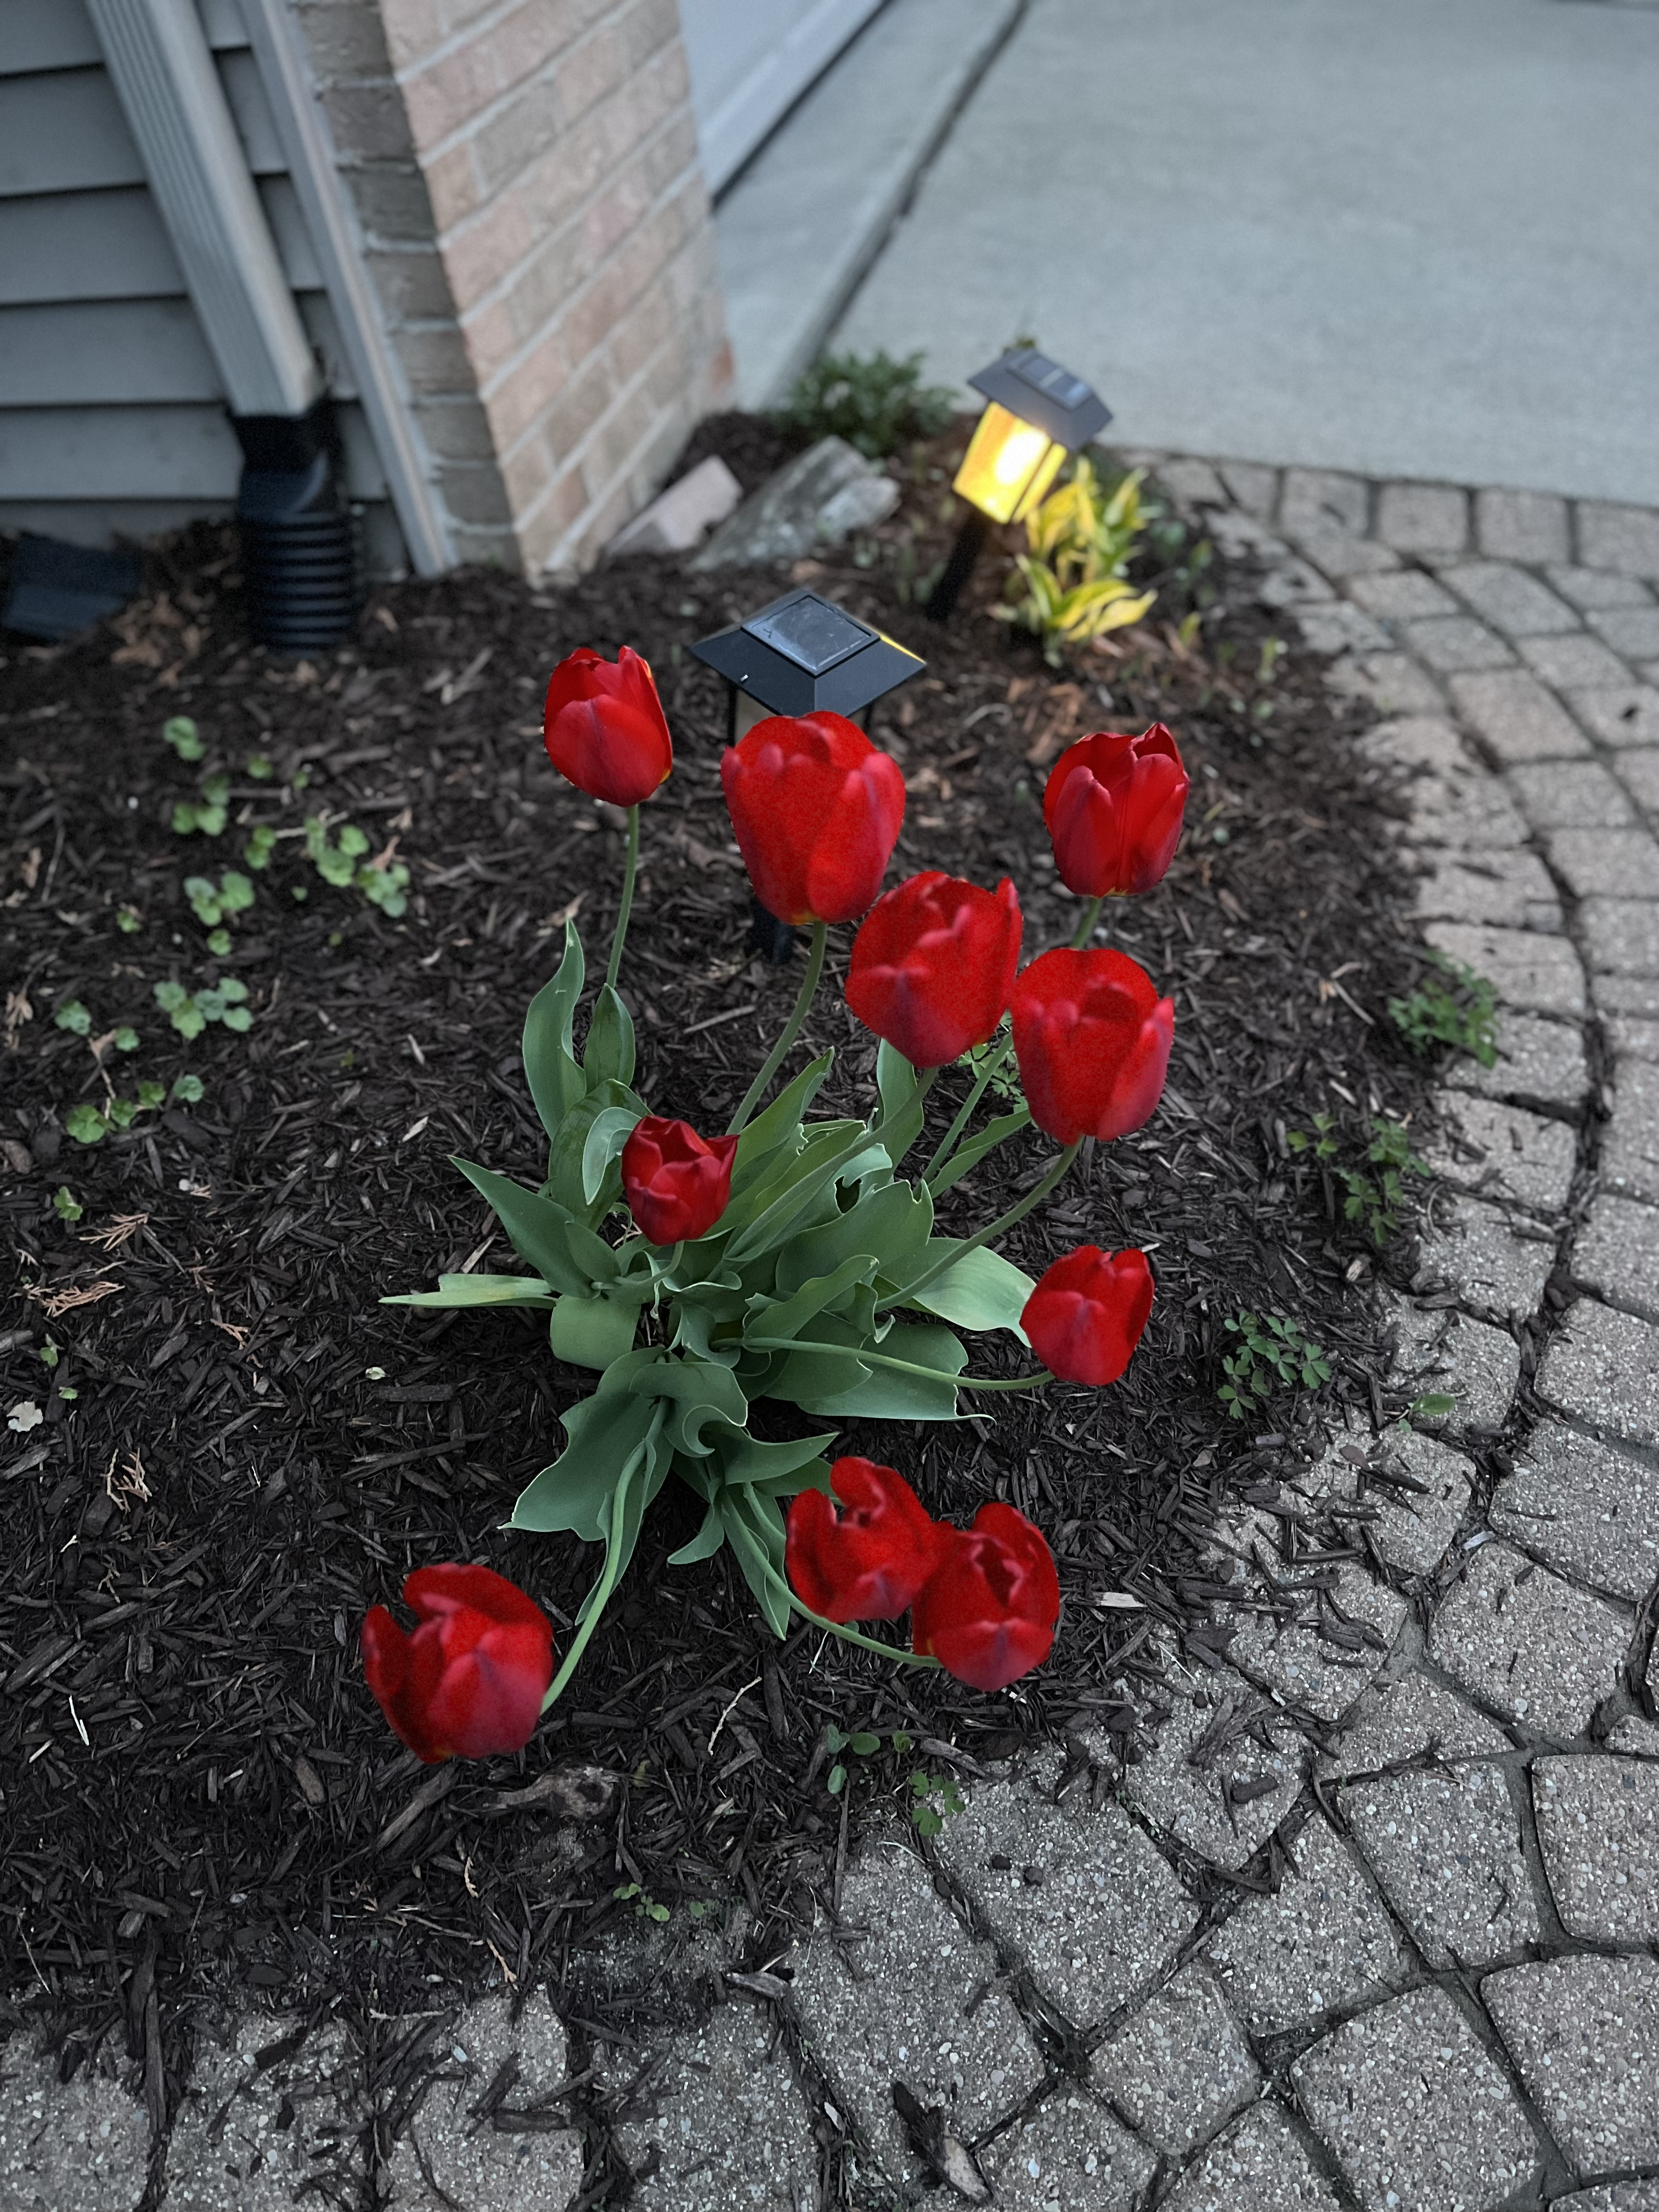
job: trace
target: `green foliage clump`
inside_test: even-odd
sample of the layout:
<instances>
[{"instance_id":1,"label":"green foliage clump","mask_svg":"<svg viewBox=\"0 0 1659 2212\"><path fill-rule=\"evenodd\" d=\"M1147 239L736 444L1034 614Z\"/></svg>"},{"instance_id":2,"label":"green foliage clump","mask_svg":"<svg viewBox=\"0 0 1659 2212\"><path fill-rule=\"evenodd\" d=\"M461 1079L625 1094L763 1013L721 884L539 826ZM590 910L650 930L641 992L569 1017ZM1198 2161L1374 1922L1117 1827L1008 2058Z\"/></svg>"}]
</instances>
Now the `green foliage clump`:
<instances>
[{"instance_id":1,"label":"green foliage clump","mask_svg":"<svg viewBox=\"0 0 1659 2212\"><path fill-rule=\"evenodd\" d=\"M276 831L269 825L260 824L252 829L243 853L244 864L256 872L262 872L268 866L277 841Z\"/></svg>"},{"instance_id":2,"label":"green foliage clump","mask_svg":"<svg viewBox=\"0 0 1659 2212\"><path fill-rule=\"evenodd\" d=\"M949 423L954 410L953 394L945 387L922 386L920 352L899 362L879 351L867 358L851 354L822 358L800 375L776 418L780 425L813 442L827 435L838 435L872 461L884 459L910 441L939 434Z\"/></svg>"},{"instance_id":3,"label":"green foliage clump","mask_svg":"<svg viewBox=\"0 0 1659 2212\"><path fill-rule=\"evenodd\" d=\"M1139 492L1145 471L1130 471L1109 493L1087 454L1079 454L1066 478L1038 504L1026 522L1029 551L1017 555L1004 603L993 610L998 618L1028 629L1042 639L1045 659L1058 666L1066 647L1082 646L1144 618L1157 594L1138 592L1124 578L1146 525ZM1024 584L1024 593L1015 596L1015 574Z\"/></svg>"},{"instance_id":4,"label":"green foliage clump","mask_svg":"<svg viewBox=\"0 0 1659 2212\"><path fill-rule=\"evenodd\" d=\"M222 774L205 777L201 785L202 797L198 801L179 801L173 806L170 823L173 832L180 835L199 834L216 837L222 833L228 822L228 778Z\"/></svg>"},{"instance_id":5,"label":"green foliage clump","mask_svg":"<svg viewBox=\"0 0 1659 2212\"><path fill-rule=\"evenodd\" d=\"M232 946L229 933L222 925L226 918L247 910L254 902L254 889L248 878L235 870L226 871L216 888L210 878L197 875L185 879L184 888L197 919L211 928L207 942L210 950L221 957L228 953Z\"/></svg>"},{"instance_id":6,"label":"green foliage clump","mask_svg":"<svg viewBox=\"0 0 1659 2212\"><path fill-rule=\"evenodd\" d=\"M204 758L204 747L194 720L185 716L178 716L170 719L163 725L162 739L172 748L179 760L191 764Z\"/></svg>"},{"instance_id":7,"label":"green foliage clump","mask_svg":"<svg viewBox=\"0 0 1659 2212\"><path fill-rule=\"evenodd\" d=\"M252 1025L252 1015L246 1003L249 996L247 987L234 977L225 977L216 986L189 994L181 984L171 980L155 985L155 1001L169 1016L173 1028L189 1042L200 1036L209 1022L220 1022L231 1031L246 1032Z\"/></svg>"},{"instance_id":8,"label":"green foliage clump","mask_svg":"<svg viewBox=\"0 0 1659 2212\"><path fill-rule=\"evenodd\" d=\"M1307 1339L1297 1322L1274 1314L1260 1319L1247 1310L1224 1322L1224 1328L1239 1340L1237 1350L1224 1358L1223 1369L1227 1378L1217 1395L1236 1420L1261 1409L1278 1390L1291 1388L1315 1389L1329 1379L1331 1370L1324 1350Z\"/></svg>"},{"instance_id":9,"label":"green foliage clump","mask_svg":"<svg viewBox=\"0 0 1659 2212\"><path fill-rule=\"evenodd\" d=\"M1425 1053L1447 1043L1474 1056L1486 1069L1496 1065L1496 995L1493 985L1474 971L1432 949L1424 956L1432 970L1407 998L1388 1000L1389 1017L1414 1050Z\"/></svg>"},{"instance_id":10,"label":"green foliage clump","mask_svg":"<svg viewBox=\"0 0 1659 2212\"><path fill-rule=\"evenodd\" d=\"M908 1815L918 1835L928 1838L940 1832L946 1820L966 1810L954 1778L917 1769L908 1777ZM830 1795L839 1796L846 1788L850 1776L846 1755L866 1759L877 1755L881 1748L881 1736L868 1729L848 1734L831 1723L824 1730L824 1747L836 1759L825 1783ZM895 1730L890 1739L893 1751L902 1757L913 1749L913 1740L907 1733Z\"/></svg>"},{"instance_id":11,"label":"green foliage clump","mask_svg":"<svg viewBox=\"0 0 1659 2212\"><path fill-rule=\"evenodd\" d=\"M1343 1163L1339 1157L1342 1148L1330 1115L1315 1114L1311 1130L1288 1132L1285 1142L1293 1153L1306 1153L1328 1170L1344 1188L1343 1216L1351 1224L1362 1225L1379 1250L1389 1243L1399 1227L1399 1210L1405 1199L1404 1177L1428 1174L1427 1164L1412 1152L1405 1126L1385 1117L1373 1116L1359 1164Z\"/></svg>"},{"instance_id":12,"label":"green foliage clump","mask_svg":"<svg viewBox=\"0 0 1659 2212\"><path fill-rule=\"evenodd\" d=\"M306 823L306 847L308 858L325 881L337 888L355 887L361 895L392 919L406 912L410 871L399 861L379 867L362 861L369 848L369 839L361 829L349 823L343 823L332 842L324 817L308 817Z\"/></svg>"}]
</instances>

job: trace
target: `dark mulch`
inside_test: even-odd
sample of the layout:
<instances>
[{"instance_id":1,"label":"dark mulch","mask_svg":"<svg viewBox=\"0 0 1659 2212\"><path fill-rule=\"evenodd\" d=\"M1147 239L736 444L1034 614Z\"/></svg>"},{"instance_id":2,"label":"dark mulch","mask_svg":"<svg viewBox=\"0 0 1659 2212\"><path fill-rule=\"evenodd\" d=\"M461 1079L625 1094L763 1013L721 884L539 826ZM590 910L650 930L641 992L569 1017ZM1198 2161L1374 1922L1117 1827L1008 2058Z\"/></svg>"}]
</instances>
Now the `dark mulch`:
<instances>
[{"instance_id":1,"label":"dark mulch","mask_svg":"<svg viewBox=\"0 0 1659 2212\"><path fill-rule=\"evenodd\" d=\"M1285 1156L1281 1134L1323 1107L1352 1128L1372 1105L1420 1109L1423 1073L1390 1042L1382 1006L1413 971L1403 901L1341 714L1296 653L1264 678L1265 617L1243 578L1218 569L1200 644L1174 634L1186 586L1170 577L1159 619L1065 684L984 617L994 563L948 632L930 630L896 588L945 550L949 444L917 454L899 515L847 558L795 569L927 655L929 672L877 716L912 793L899 861L1021 885L1030 951L1070 933L1074 903L1055 888L1039 809L1043 758L1091 726L1171 723L1195 777L1188 838L1164 887L1112 921L1179 1007L1170 1090L1147 1131L1108 1149L1012 1243L1029 1267L1082 1237L1154 1252L1159 1303L1128 1377L1104 1394L1060 1388L957 1428L848 1427L842 1445L896 1462L941 1515L1007 1497L1040 1520L1058 1553L1067 1607L1053 1663L1001 1698L894 1671L810 1633L774 1646L726 1563L664 1571L691 1515L667 1495L569 1696L522 1758L423 1772L394 1745L362 1685L357 1623L414 1564L487 1559L568 1622L594 1568L583 1547L501 1532L514 1491L559 1449L558 1414L587 1389L524 1317L424 1316L375 1303L466 1263L515 1264L447 1156L458 1152L535 1182L542 1153L516 1059L521 1010L553 963L568 912L603 946L621 858L614 824L552 775L539 745L538 705L550 665L575 645L640 647L659 673L681 765L647 812L646 875L624 981L640 1020L641 1087L656 1109L720 1126L795 988L745 950L747 892L718 794L722 697L687 645L785 586L778 574L689 578L671 562L636 558L554 591L486 572L379 591L354 647L319 666L279 665L243 648L227 545L201 531L154 557L149 594L123 625L57 652L6 647L3 933L15 1044L5 1055L6 1219L21 1271L3 1351L5 1399L45 1402L46 1425L7 1437L0 1638L5 1987L49 1992L82 2037L235 1984L392 2014L443 1985L560 1976L599 1930L634 1914L617 1887L749 1912L748 1954L762 1963L835 1876L846 1804L824 1790L823 1725L893 1727L985 1755L1082 1721L1131 1735L1137 1715L1108 1691L1162 1620L1202 1641L1210 1594L1196 1560L1217 1510L1274 1468L1314 1411L1282 1401L1271 1434L1228 1421L1217 1401L1223 1318L1246 1306L1295 1315L1334 1357L1333 1399L1376 1405L1382 1361L1344 1278L1366 1264L1322 1176ZM160 740L163 719L186 711L233 774L232 814L297 830L307 809L352 818L414 867L411 910L398 923L317 878L285 838L225 963L210 957L181 879L235 862L245 836L178 837L167 819L197 779ZM92 1152L62 1134L64 1110L102 1092L87 1044L52 1021L68 998L143 1036L115 1080L200 1072L204 1103L145 1116ZM254 1026L183 1046L153 1004L155 982L247 981ZM950 1205L952 1227L1008 1202L1044 1157L1036 1139L1006 1150ZM868 1098L873 1050L829 994L810 1040L840 1046L839 1099ZM743 422L706 433L751 477L775 434ZM885 1753L875 1773L900 1794L910 1764ZM1091 1598L1127 1589L1144 1611L1098 1611ZM61 1183L85 1210L69 1225L52 1208ZM242 774L256 751L276 762L274 784Z\"/></svg>"}]
</instances>

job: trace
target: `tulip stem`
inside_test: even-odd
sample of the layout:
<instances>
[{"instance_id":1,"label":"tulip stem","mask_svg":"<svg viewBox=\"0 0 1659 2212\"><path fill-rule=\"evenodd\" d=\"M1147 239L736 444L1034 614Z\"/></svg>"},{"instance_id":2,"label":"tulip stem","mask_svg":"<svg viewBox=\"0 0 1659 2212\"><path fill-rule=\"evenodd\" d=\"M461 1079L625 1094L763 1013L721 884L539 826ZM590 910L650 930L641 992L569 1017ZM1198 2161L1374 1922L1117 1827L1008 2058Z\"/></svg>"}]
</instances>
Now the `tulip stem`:
<instances>
[{"instance_id":1,"label":"tulip stem","mask_svg":"<svg viewBox=\"0 0 1659 2212\"><path fill-rule=\"evenodd\" d=\"M1018 1378L976 1378L935 1370L861 1347L796 1340L750 1339L744 1340L749 1348L844 1354L866 1364L944 1383L956 1389L979 1390L1014 1390L1036 1388L1056 1378L1048 1370Z\"/></svg>"},{"instance_id":2,"label":"tulip stem","mask_svg":"<svg viewBox=\"0 0 1659 2212\"><path fill-rule=\"evenodd\" d=\"M797 1040L817 991L823 967L827 945L827 925L815 921L806 969L793 1012L728 1127L728 1135L741 1132Z\"/></svg>"},{"instance_id":3,"label":"tulip stem","mask_svg":"<svg viewBox=\"0 0 1659 2212\"><path fill-rule=\"evenodd\" d=\"M1101 894L1092 898L1071 941L1072 948L1080 950L1089 945L1104 904L1105 894Z\"/></svg>"},{"instance_id":4,"label":"tulip stem","mask_svg":"<svg viewBox=\"0 0 1659 2212\"><path fill-rule=\"evenodd\" d=\"M914 1302L916 1294L927 1287L970 1252L1001 1237L1048 1196L1067 1172L1080 1147L1081 1139L1067 1146L1038 1183L1004 1214L970 1237L957 1243L943 1256L878 1310L884 1310L894 1305Z\"/></svg>"},{"instance_id":5,"label":"tulip stem","mask_svg":"<svg viewBox=\"0 0 1659 2212\"><path fill-rule=\"evenodd\" d=\"M922 1180L931 1185L933 1176L949 1158L988 1085L1007 1056L1012 1042L1011 1035L994 1042L988 1050L968 1097L923 1172Z\"/></svg>"},{"instance_id":6,"label":"tulip stem","mask_svg":"<svg viewBox=\"0 0 1659 2212\"><path fill-rule=\"evenodd\" d=\"M628 809L628 839L621 900L606 969L605 986L612 990L616 987L634 898L640 848L640 805L636 803Z\"/></svg>"},{"instance_id":7,"label":"tulip stem","mask_svg":"<svg viewBox=\"0 0 1659 2212\"><path fill-rule=\"evenodd\" d=\"M787 1595L791 1607L804 1618L831 1634L887 1659L903 1663L937 1670L942 1663L930 1655L921 1655L880 1642L845 1624L836 1623L806 1607L783 1578L776 1576L768 1562L769 1571Z\"/></svg>"},{"instance_id":8,"label":"tulip stem","mask_svg":"<svg viewBox=\"0 0 1659 2212\"><path fill-rule=\"evenodd\" d=\"M577 1628L562 1663L544 1696L540 1711L544 1715L562 1693L599 1621L621 1573L629 1479L647 1450L647 1442L636 1445L612 1492L611 1518L605 1564L590 1596L586 1615Z\"/></svg>"}]
</instances>

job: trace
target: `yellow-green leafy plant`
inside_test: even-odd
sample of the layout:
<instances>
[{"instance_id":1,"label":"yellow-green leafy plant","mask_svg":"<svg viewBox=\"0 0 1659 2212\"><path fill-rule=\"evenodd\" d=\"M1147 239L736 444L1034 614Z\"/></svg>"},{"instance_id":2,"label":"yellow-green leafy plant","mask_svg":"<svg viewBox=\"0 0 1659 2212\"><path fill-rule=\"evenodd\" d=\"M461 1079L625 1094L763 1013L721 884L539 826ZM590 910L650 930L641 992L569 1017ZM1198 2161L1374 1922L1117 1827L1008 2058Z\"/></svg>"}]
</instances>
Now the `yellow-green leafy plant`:
<instances>
[{"instance_id":1,"label":"yellow-green leafy plant","mask_svg":"<svg viewBox=\"0 0 1659 2212\"><path fill-rule=\"evenodd\" d=\"M1042 639L1045 659L1058 666L1066 648L1082 646L1144 618L1157 594L1138 592L1124 576L1146 523L1139 493L1145 471L1131 471L1109 494L1087 454L1078 455L1067 477L1042 501L1026 521L1029 551L1016 555L1005 602L994 611L997 617L1030 630ZM1024 589L1015 597L1016 576Z\"/></svg>"}]
</instances>

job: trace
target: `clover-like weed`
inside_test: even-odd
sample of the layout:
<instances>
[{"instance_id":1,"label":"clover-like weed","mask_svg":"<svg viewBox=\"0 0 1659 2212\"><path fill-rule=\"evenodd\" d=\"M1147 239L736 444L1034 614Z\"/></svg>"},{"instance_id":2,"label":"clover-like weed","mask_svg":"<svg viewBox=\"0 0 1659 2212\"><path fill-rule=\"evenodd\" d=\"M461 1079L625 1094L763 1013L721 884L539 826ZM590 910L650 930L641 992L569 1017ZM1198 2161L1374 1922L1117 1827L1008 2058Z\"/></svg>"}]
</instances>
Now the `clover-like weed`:
<instances>
[{"instance_id":1,"label":"clover-like weed","mask_svg":"<svg viewBox=\"0 0 1659 2212\"><path fill-rule=\"evenodd\" d=\"M243 1033L251 1027L253 1017L246 1002L250 995L246 986L235 977L223 977L216 986L203 988L191 994L173 979L155 985L156 1004L168 1014L173 1028L189 1042L198 1038L210 1022L219 1022L234 1032Z\"/></svg>"},{"instance_id":2,"label":"clover-like weed","mask_svg":"<svg viewBox=\"0 0 1659 2212\"><path fill-rule=\"evenodd\" d=\"M1431 948L1423 956L1433 973L1425 975L1411 994L1387 1001L1389 1018L1413 1050L1425 1054L1447 1043L1472 1055L1486 1069L1496 1064L1496 994L1493 984L1467 966Z\"/></svg>"},{"instance_id":3,"label":"clover-like weed","mask_svg":"<svg viewBox=\"0 0 1659 2212\"><path fill-rule=\"evenodd\" d=\"M1226 1380L1217 1394L1231 1418L1240 1419L1261 1408L1278 1390L1289 1388L1315 1389L1330 1378L1331 1369L1323 1349L1308 1339L1297 1322L1274 1314L1262 1317L1245 1310L1224 1322L1224 1328L1239 1340L1237 1348L1222 1360Z\"/></svg>"},{"instance_id":4,"label":"clover-like weed","mask_svg":"<svg viewBox=\"0 0 1659 2212\"><path fill-rule=\"evenodd\" d=\"M1316 1113L1310 1130L1288 1132L1285 1141L1292 1152L1309 1155L1343 1186L1343 1217L1352 1224L1363 1226L1376 1248L1382 1249L1399 1228L1399 1212L1405 1197L1405 1177L1428 1175L1427 1164L1412 1151L1405 1126L1382 1115L1370 1118L1368 1139L1358 1159L1342 1160L1343 1142L1329 1114Z\"/></svg>"}]
</instances>

